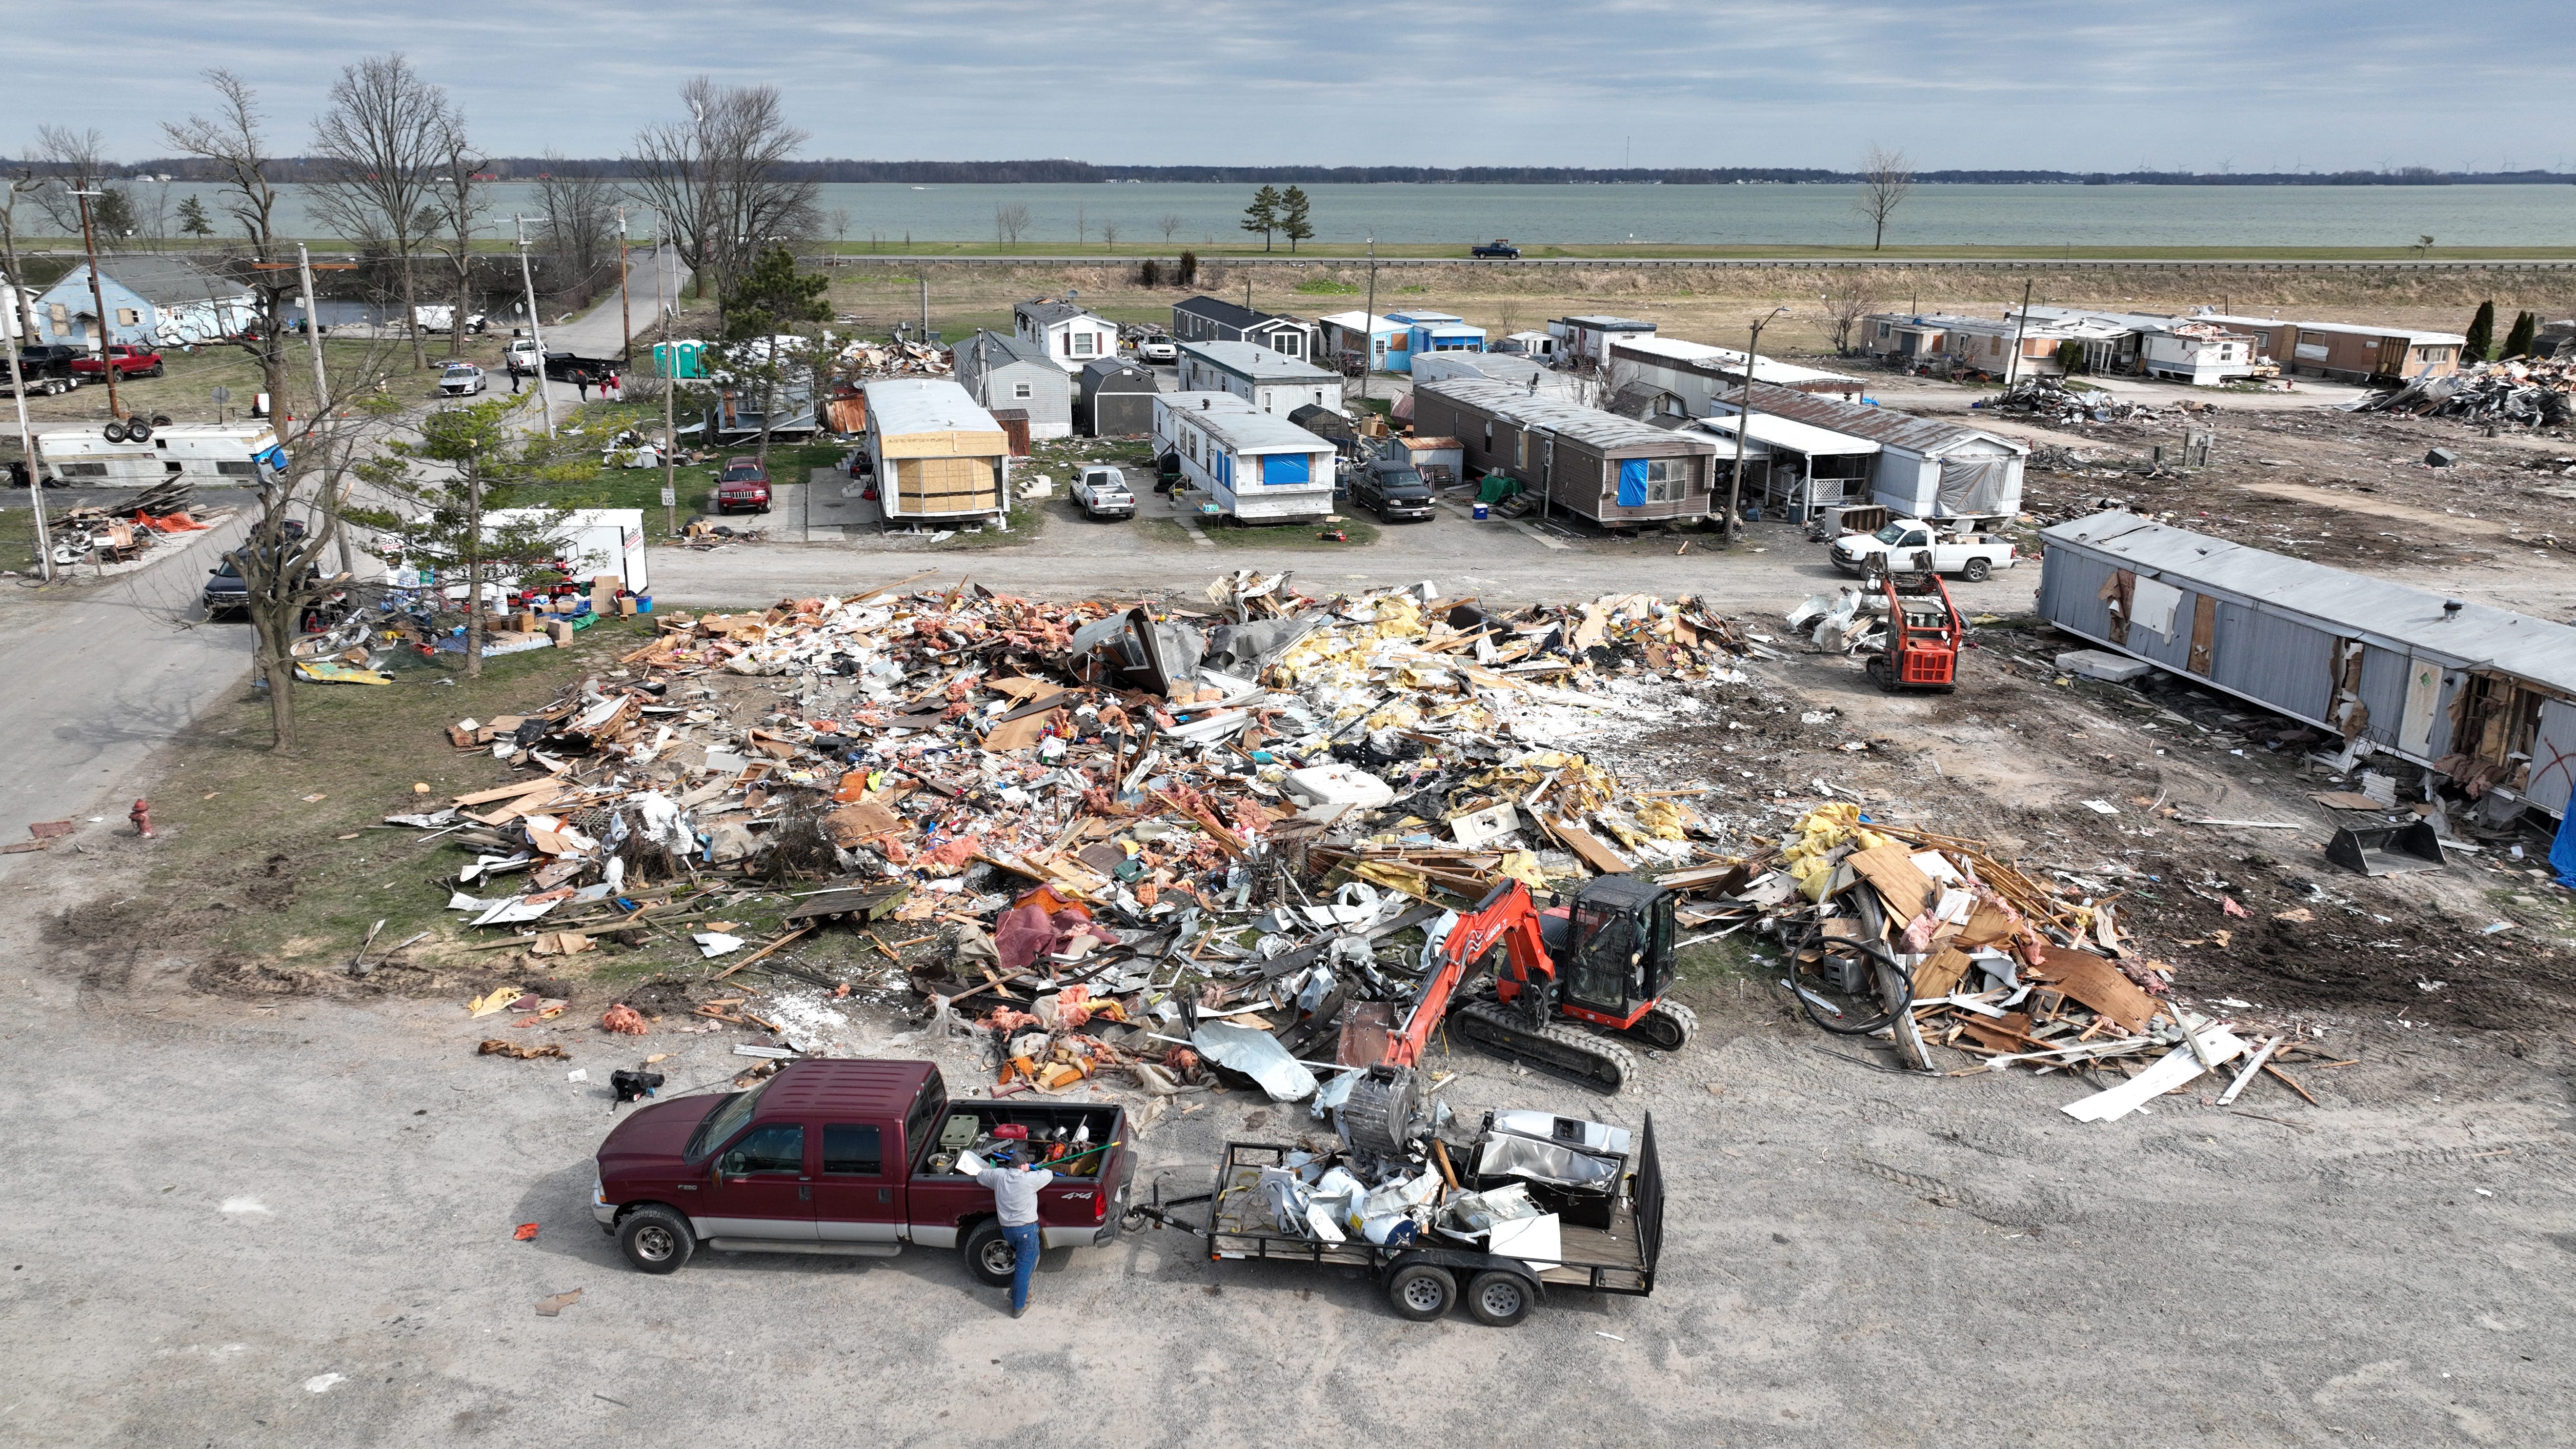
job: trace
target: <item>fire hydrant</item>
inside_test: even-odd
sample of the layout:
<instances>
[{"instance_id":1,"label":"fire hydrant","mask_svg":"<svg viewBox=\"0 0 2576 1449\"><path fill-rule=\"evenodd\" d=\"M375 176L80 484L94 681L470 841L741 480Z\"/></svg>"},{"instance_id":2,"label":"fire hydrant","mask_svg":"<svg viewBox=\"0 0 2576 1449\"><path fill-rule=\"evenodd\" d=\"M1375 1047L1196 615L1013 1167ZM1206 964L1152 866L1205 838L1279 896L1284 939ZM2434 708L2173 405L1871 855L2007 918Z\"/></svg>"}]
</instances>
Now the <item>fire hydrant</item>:
<instances>
[{"instance_id":1,"label":"fire hydrant","mask_svg":"<svg viewBox=\"0 0 2576 1449\"><path fill-rule=\"evenodd\" d=\"M136 828L139 835L144 838L155 838L150 819L148 799L138 798L129 812L129 818Z\"/></svg>"}]
</instances>

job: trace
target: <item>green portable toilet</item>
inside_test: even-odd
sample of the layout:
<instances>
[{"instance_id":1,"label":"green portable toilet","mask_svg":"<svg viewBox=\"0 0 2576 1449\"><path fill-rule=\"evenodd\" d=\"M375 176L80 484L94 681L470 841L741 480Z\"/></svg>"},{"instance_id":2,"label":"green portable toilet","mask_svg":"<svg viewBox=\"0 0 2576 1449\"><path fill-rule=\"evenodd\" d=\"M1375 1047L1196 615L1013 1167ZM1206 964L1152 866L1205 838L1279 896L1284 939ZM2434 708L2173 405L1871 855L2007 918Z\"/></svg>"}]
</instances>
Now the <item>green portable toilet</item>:
<instances>
[{"instance_id":1,"label":"green portable toilet","mask_svg":"<svg viewBox=\"0 0 2576 1449\"><path fill-rule=\"evenodd\" d=\"M667 378L691 379L704 377L703 355L707 345L703 340L683 339L664 344L656 344L652 349L655 374Z\"/></svg>"}]
</instances>

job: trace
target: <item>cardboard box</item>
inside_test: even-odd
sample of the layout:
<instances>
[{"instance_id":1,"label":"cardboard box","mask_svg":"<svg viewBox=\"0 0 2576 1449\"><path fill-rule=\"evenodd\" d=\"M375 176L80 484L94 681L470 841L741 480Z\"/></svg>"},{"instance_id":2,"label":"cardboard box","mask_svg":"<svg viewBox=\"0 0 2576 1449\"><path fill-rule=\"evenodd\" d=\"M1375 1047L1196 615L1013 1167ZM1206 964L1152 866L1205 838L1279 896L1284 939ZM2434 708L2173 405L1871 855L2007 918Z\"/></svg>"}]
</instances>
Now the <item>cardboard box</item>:
<instances>
[{"instance_id":1,"label":"cardboard box","mask_svg":"<svg viewBox=\"0 0 2576 1449\"><path fill-rule=\"evenodd\" d=\"M533 633L539 628L536 613L523 611L510 616L507 626L510 630L520 633Z\"/></svg>"},{"instance_id":2,"label":"cardboard box","mask_svg":"<svg viewBox=\"0 0 2576 1449\"><path fill-rule=\"evenodd\" d=\"M548 622L545 627L546 634L559 647L569 646L574 640L574 628L568 621L554 620Z\"/></svg>"},{"instance_id":3,"label":"cardboard box","mask_svg":"<svg viewBox=\"0 0 2576 1449\"><path fill-rule=\"evenodd\" d=\"M620 616L627 617L637 616L638 610L638 602L633 596L619 597L615 602L616 606L615 612Z\"/></svg>"}]
</instances>

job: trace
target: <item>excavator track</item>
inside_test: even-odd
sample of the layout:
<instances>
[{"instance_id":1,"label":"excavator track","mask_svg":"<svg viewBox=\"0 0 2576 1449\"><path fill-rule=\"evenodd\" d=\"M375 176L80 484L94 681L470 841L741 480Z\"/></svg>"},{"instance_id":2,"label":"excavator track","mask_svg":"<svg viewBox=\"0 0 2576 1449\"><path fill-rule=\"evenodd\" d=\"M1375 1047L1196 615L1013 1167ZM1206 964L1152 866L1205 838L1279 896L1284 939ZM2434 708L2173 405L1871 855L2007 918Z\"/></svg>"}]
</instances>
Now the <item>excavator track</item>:
<instances>
[{"instance_id":1,"label":"excavator track","mask_svg":"<svg viewBox=\"0 0 2576 1449\"><path fill-rule=\"evenodd\" d=\"M1451 1014L1460 1034L1482 1050L1608 1094L1618 1094L1637 1069L1634 1055L1615 1041L1561 1025L1534 1028L1523 1012L1493 1001L1479 1001L1457 1007Z\"/></svg>"},{"instance_id":2,"label":"excavator track","mask_svg":"<svg viewBox=\"0 0 2576 1449\"><path fill-rule=\"evenodd\" d=\"M1625 1039L1654 1050L1677 1051L1686 1046L1696 1031L1698 1024L1695 1014L1689 1007L1666 999L1651 1007L1636 1023L1621 1034Z\"/></svg>"}]
</instances>

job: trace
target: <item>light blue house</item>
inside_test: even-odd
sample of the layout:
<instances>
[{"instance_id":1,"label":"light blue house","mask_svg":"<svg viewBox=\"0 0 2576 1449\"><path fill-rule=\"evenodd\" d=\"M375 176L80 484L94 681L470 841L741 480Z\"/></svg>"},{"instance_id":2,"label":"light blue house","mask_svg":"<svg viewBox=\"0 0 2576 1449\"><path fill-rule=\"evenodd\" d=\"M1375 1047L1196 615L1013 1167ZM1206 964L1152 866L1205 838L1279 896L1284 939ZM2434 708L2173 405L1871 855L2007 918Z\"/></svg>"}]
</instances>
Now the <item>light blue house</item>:
<instances>
[{"instance_id":1,"label":"light blue house","mask_svg":"<svg viewBox=\"0 0 2576 1449\"><path fill-rule=\"evenodd\" d=\"M1411 372L1412 356L1427 352L1483 352L1485 347L1486 330L1468 325L1459 315L1435 311L1407 311L1387 314L1388 319L1403 328L1403 341L1390 349L1386 365L1389 371Z\"/></svg>"},{"instance_id":2,"label":"light blue house","mask_svg":"<svg viewBox=\"0 0 2576 1449\"><path fill-rule=\"evenodd\" d=\"M169 347L215 342L248 330L254 319L254 302L247 288L222 275L173 256L121 256L101 265L99 290L108 311L107 342ZM42 342L95 348L98 302L92 296L89 266L77 266L41 294L36 303L36 324Z\"/></svg>"}]
</instances>

